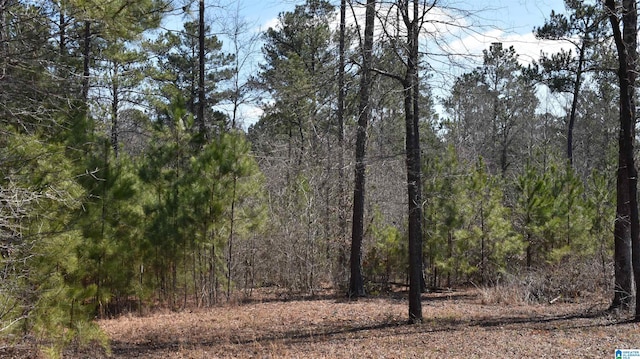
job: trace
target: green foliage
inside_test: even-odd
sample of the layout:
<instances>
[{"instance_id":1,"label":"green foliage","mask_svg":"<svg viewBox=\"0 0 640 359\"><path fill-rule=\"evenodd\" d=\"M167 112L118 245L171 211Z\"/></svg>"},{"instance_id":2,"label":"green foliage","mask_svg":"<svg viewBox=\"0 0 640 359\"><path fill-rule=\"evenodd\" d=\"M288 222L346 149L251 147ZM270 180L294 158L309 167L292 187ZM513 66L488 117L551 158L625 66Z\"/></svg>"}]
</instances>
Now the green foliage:
<instances>
[{"instance_id":1,"label":"green foliage","mask_svg":"<svg viewBox=\"0 0 640 359\"><path fill-rule=\"evenodd\" d=\"M478 161L472 171L461 168L451 147L448 154L441 159L431 160L425 168L425 198L427 202L425 213L427 238L425 250L432 286L445 279L447 284L470 280L479 280L485 283L495 282L504 273L519 273L524 269L537 269L585 260L591 260L596 257L605 260L611 251L610 227L613 214L611 184L607 177L594 173L586 183L579 178L573 169L552 165L545 169L527 165L513 183L488 174L482 160Z\"/></svg>"},{"instance_id":2,"label":"green foliage","mask_svg":"<svg viewBox=\"0 0 640 359\"><path fill-rule=\"evenodd\" d=\"M563 92L573 92L576 80L581 81L582 73L585 69L595 64L598 56L600 40L605 34L606 17L600 6L582 1L565 1L567 14L558 13L552 10L549 18L543 26L534 28L535 37L542 39L570 41L574 46L574 50L563 50L554 54L542 54L541 59L533 64L537 77L549 86L552 91ZM588 66L582 64L587 62Z\"/></svg>"},{"instance_id":3,"label":"green foliage","mask_svg":"<svg viewBox=\"0 0 640 359\"><path fill-rule=\"evenodd\" d=\"M438 174L431 184L427 183L425 193L431 197L428 201L427 222L428 234L427 247L433 278L432 284L436 286L437 276L446 276L447 285L451 285L452 281L466 280L477 280L483 283L495 281L501 273L513 270L520 261L524 246L521 237L514 230L510 220L511 212L503 203L502 181L498 178L487 174L483 160L479 160L472 171L465 171L460 169L450 149L449 154L441 164L434 166Z\"/></svg>"},{"instance_id":4,"label":"green foliage","mask_svg":"<svg viewBox=\"0 0 640 359\"><path fill-rule=\"evenodd\" d=\"M82 232L84 240L78 247L78 255L82 262L80 266L83 270L76 279L88 286L95 286L95 291L91 297L100 315L104 315L110 302L116 299L132 296L142 297L141 289L138 285L139 280L142 254L139 244L142 240L144 217L142 206L142 185L137 177L135 169L126 156L121 156L116 160L107 141L102 139L103 144L98 152L91 157L87 167L96 169L91 176L86 176L82 181L89 194L80 212L78 225Z\"/></svg>"},{"instance_id":5,"label":"green foliage","mask_svg":"<svg viewBox=\"0 0 640 359\"><path fill-rule=\"evenodd\" d=\"M461 208L459 199L462 188L461 179L463 175L456 158L454 146L449 146L442 155L430 158L423 169L424 180L425 218L425 228L426 238L424 242L425 247L424 252L427 256L427 263L431 277L431 285L435 287L440 276L445 275L447 279L447 285L451 284L451 276L455 271L455 263L453 250L454 240L454 231L460 227L462 218L460 212Z\"/></svg>"},{"instance_id":6,"label":"green foliage","mask_svg":"<svg viewBox=\"0 0 640 359\"><path fill-rule=\"evenodd\" d=\"M170 298L173 305L178 294L191 294L200 299L213 295L220 285L217 276L226 271L223 253L233 223L235 241L240 242L262 230L266 216L263 205L262 177L242 132L226 132L226 117L211 108L227 95L218 90L217 83L229 78L229 56L221 53L221 44L214 35L207 38L207 78L208 124L221 123L210 143L194 134L193 113L196 66L192 62L197 24L188 22L182 34L164 33L146 47L136 45L145 31L157 26L169 5L157 0L101 2L74 0L51 3L9 2L2 9L2 79L0 119L0 329L0 335L18 332L31 333L43 344L42 353L52 357L59 356L65 346L107 342L91 319L122 312L124 305L141 305L157 295L160 299ZM149 83L143 74L150 64L147 53L151 48L158 56L153 80L161 84L159 96L140 98ZM125 120L148 124L142 131L119 138ZM135 140L140 148L130 151L117 151L124 138ZM159 115L151 119L138 109L148 105ZM104 119L111 119L111 137L107 136L108 124ZM89 98L78 95L87 89ZM106 104L103 93L110 95Z\"/></svg>"},{"instance_id":7,"label":"green foliage","mask_svg":"<svg viewBox=\"0 0 640 359\"><path fill-rule=\"evenodd\" d=\"M614 189L613 181L610 177L602 173L594 172L589 176L589 180L585 186L585 193L587 200L586 208L588 209L587 218L591 218L590 232L589 234L597 247L602 260L606 262L606 258L611 258L613 245L613 236L611 236L611 229L613 226L612 219L615 218L614 194L613 187Z\"/></svg>"},{"instance_id":8,"label":"green foliage","mask_svg":"<svg viewBox=\"0 0 640 359\"><path fill-rule=\"evenodd\" d=\"M331 38L330 23L334 17L333 6L325 0L309 0L303 5L296 6L293 12L282 13L279 17L280 27L266 30L263 52L267 62L261 66L260 86L269 92L275 103L267 109L267 115L259 122L268 121L269 129L275 134L285 134L297 131L302 142L306 136L311 137L313 128L323 128L327 126L321 113L323 100L334 95L334 86L326 75L333 76L334 57L329 48Z\"/></svg>"},{"instance_id":9,"label":"green foliage","mask_svg":"<svg viewBox=\"0 0 640 359\"><path fill-rule=\"evenodd\" d=\"M101 28L101 35L108 39L130 39L134 38L146 30L157 27L160 23L164 12L170 9L168 2L163 0L139 0L134 2L125 0L116 0L106 3L99 0L68 0L63 3L70 13L77 11L78 20L94 22Z\"/></svg>"},{"instance_id":10,"label":"green foliage","mask_svg":"<svg viewBox=\"0 0 640 359\"><path fill-rule=\"evenodd\" d=\"M577 177L571 168L560 170L554 166L542 172L528 165L525 173L518 178L517 190L518 194L517 211L520 225L519 230L527 242L527 267L542 265L547 261L554 263L559 262L569 255L582 256L593 255L599 246L590 235L592 231L591 212L592 205L585 199L583 182Z\"/></svg>"},{"instance_id":11,"label":"green foliage","mask_svg":"<svg viewBox=\"0 0 640 359\"><path fill-rule=\"evenodd\" d=\"M162 0L64 0L55 2L5 1L1 11L0 164L0 337L29 333L41 343L44 355L59 357L65 347L107 343L93 319L158 301L177 308L194 299L198 305L213 305L221 289L270 284L312 291L329 278L339 278L346 259L344 248L348 191L345 154L352 153L351 142L342 136L355 132L357 67L347 68L345 126L337 126L334 116L336 59L333 6L325 0L310 0L279 16L279 26L265 31L263 51L266 61L250 85L266 91L265 115L251 130L251 145L242 132L228 128L229 119L215 107L233 95L222 89L234 70L217 36L206 37L206 126L211 136L200 136L194 122L198 98L198 23L186 22L182 32L147 32L158 26L170 4ZM575 50L544 56L536 68L524 70L514 49L496 43L486 50L480 67L457 78L444 105L450 116L436 132L425 118L434 118L427 90L421 95L424 154L425 269L433 286L473 282L496 283L504 274L539 269L562 273L567 267L597 258L607 283L612 243L614 177L618 131L614 72L591 72L585 76L577 110L575 171L561 163L564 121L558 109L540 111L534 77L552 88L551 97L576 85L578 51L583 49L586 69L607 68L613 59L600 23L599 7L567 0L568 15L553 13L548 23L536 30L538 37L574 40ZM407 203L397 189L406 183L399 155L405 154L402 91L391 91L395 79L377 76L372 87L371 155L367 193L376 205L366 234L364 268L368 280L385 283L407 280L406 214L398 209ZM377 41L373 56L380 69L402 69L396 53L397 38ZM346 43L347 52L358 51L351 36ZM139 124L134 132L122 125Z\"/></svg>"},{"instance_id":12,"label":"green foliage","mask_svg":"<svg viewBox=\"0 0 640 359\"><path fill-rule=\"evenodd\" d=\"M250 201L252 197L260 198L261 178L256 163L250 155L250 148L241 133L222 133L211 142L201 146L193 128L193 116L184 108L184 103L178 100L173 104L171 114L172 124L157 129L148 157L139 170L140 177L150 191L143 201L146 220L144 258L155 277L147 277L147 285L160 286L163 298L174 303L179 290L186 295L188 288L192 287L195 295L210 297L216 294L219 277L226 273L223 251L229 237L230 221L234 221L234 235L241 237L247 234L249 229L258 230L265 218L260 204ZM229 214L233 203L235 212L233 220ZM203 287L207 288L205 293L198 293ZM201 278L209 278L201 284Z\"/></svg>"},{"instance_id":13,"label":"green foliage","mask_svg":"<svg viewBox=\"0 0 640 359\"><path fill-rule=\"evenodd\" d=\"M79 210L86 192L77 182L77 169L65 156L64 148L59 145L43 143L33 136L15 133L7 139L8 147L2 151L2 158L20 160L21 166L9 165L2 181L3 196L7 191L15 193L13 208L21 216L12 216L8 213L2 213L3 218L16 228L10 240L11 245L2 259L4 282L0 289L1 297L15 309L3 313L0 324L4 331L11 332L22 330L32 333L54 352L60 352L62 348L77 339L83 342L101 338L97 327L90 329L88 322L93 316L93 306L86 301L94 296L96 287L89 285L85 286L76 279L83 273L82 260L77 251L83 240L80 231L74 229L75 211Z\"/></svg>"},{"instance_id":14,"label":"green foliage","mask_svg":"<svg viewBox=\"0 0 640 359\"><path fill-rule=\"evenodd\" d=\"M370 227L371 234L373 241L371 248L367 251L363 263L363 269L365 280L372 282L384 289L388 289L391 283L399 280L404 280L408 269L408 244L406 239L397 227L385 223L382 215L379 210L374 210L373 218Z\"/></svg>"},{"instance_id":15,"label":"green foliage","mask_svg":"<svg viewBox=\"0 0 640 359\"><path fill-rule=\"evenodd\" d=\"M461 206L460 213L463 221L460 229L456 230L454 234L455 245L454 250L457 270L462 274L468 276L473 274L477 275L482 283L495 281L501 272L513 270L520 261L524 248L522 238L512 227L510 210L503 203L504 197L501 180L488 174L483 161L479 160L476 164L474 171L468 173L464 181L465 191L461 193L465 203Z\"/></svg>"},{"instance_id":16,"label":"green foliage","mask_svg":"<svg viewBox=\"0 0 640 359\"><path fill-rule=\"evenodd\" d=\"M147 52L156 56L158 60L154 65L146 68L146 74L153 81L149 96L149 100L157 114L157 119L168 124L172 123L173 102L178 98L184 99L185 110L195 116L198 99L198 79L199 75L198 62L198 22L186 22L182 31L178 32L167 31L152 41L148 41L142 46ZM233 56L222 52L222 43L214 34L205 38L205 74L206 106L207 112L213 106L219 103L229 95L220 91L219 84L232 76L230 66ZM223 120L212 113L207 113L206 116L211 122ZM224 129L226 124L211 123ZM209 33L210 29L207 25L204 32Z\"/></svg>"}]
</instances>

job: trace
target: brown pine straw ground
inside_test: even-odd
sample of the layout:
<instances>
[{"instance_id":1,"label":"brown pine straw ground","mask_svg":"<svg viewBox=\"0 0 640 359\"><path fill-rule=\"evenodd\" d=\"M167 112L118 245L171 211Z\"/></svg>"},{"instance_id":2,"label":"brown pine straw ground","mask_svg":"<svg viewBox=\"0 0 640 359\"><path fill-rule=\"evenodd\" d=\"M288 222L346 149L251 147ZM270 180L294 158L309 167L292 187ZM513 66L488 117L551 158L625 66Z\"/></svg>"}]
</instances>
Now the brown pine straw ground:
<instances>
[{"instance_id":1,"label":"brown pine straw ground","mask_svg":"<svg viewBox=\"0 0 640 359\"><path fill-rule=\"evenodd\" d=\"M606 314L607 302L603 299L565 303L559 300L551 304L521 304L509 305L497 303L487 304L486 293L477 290L424 294L423 301L424 322L417 325L406 325L408 312L406 297L400 293L391 297L368 298L352 301L328 297L310 300L268 300L181 312L164 312L142 317L132 315L98 322L111 339L112 358L613 358L615 348L640 349L640 327L627 319Z\"/></svg>"},{"instance_id":2,"label":"brown pine straw ground","mask_svg":"<svg viewBox=\"0 0 640 359\"><path fill-rule=\"evenodd\" d=\"M142 317L134 314L97 322L111 340L111 356L98 347L65 352L65 358L373 358L614 358L614 349L640 349L640 327L627 316L612 315L605 312L609 300L605 298L582 299L569 303L559 299L552 304L515 303L495 293L474 289L422 295L424 322L416 325L407 325L408 307L405 293L349 301L329 295L323 297L293 299L261 294L244 303L176 312L162 310ZM8 357L25 357L16 352Z\"/></svg>"}]
</instances>

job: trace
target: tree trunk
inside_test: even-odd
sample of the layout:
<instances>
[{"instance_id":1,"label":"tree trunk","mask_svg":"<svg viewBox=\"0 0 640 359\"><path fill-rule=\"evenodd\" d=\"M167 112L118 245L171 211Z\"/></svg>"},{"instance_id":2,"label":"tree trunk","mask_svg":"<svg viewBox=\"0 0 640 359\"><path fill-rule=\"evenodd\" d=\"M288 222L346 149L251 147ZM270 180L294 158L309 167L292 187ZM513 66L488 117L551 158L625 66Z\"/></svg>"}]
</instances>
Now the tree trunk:
<instances>
[{"instance_id":1,"label":"tree trunk","mask_svg":"<svg viewBox=\"0 0 640 359\"><path fill-rule=\"evenodd\" d=\"M0 0L0 55L2 58L2 63L0 71L0 80L5 79L7 72L7 66L9 58L8 53L8 45L9 41L7 21L7 14L8 0Z\"/></svg>"},{"instance_id":2,"label":"tree trunk","mask_svg":"<svg viewBox=\"0 0 640 359\"><path fill-rule=\"evenodd\" d=\"M114 70L113 68L112 91L111 116L112 116L111 133L111 143L114 153L115 158L117 159L119 154L118 122L119 98L119 83L118 76L119 78L118 68L119 64L115 61L113 61Z\"/></svg>"},{"instance_id":3,"label":"tree trunk","mask_svg":"<svg viewBox=\"0 0 640 359\"><path fill-rule=\"evenodd\" d=\"M636 97L635 92L638 54L637 56L637 48L638 44L637 37L638 28L637 11L637 4L635 0L624 0L623 7L626 11L623 16L624 36L623 40L627 48L627 55L626 68L624 73L628 83L625 85L628 96L623 103L625 138L626 143L625 148L626 159L629 182L631 230L632 264L635 283L635 288L640 288L640 224L637 193L638 172L635 163L634 155L636 116ZM640 296L638 296L636 291L636 297L635 320L640 322Z\"/></svg>"},{"instance_id":4,"label":"tree trunk","mask_svg":"<svg viewBox=\"0 0 640 359\"><path fill-rule=\"evenodd\" d=\"M339 156L338 171L338 217L339 225L338 244L337 248L338 252L338 259L335 282L338 284L343 282L346 272L346 257L347 225L345 191L345 185L344 130L344 115L346 91L345 86L345 71L346 61L345 57L346 45L346 0L341 0L340 7L339 63L338 68L338 84L339 88L338 95L337 113L338 131Z\"/></svg>"},{"instance_id":5,"label":"tree trunk","mask_svg":"<svg viewBox=\"0 0 640 359\"><path fill-rule=\"evenodd\" d=\"M227 272L227 288L226 297L227 303L230 299L232 280L233 254L233 247L235 235L235 226L236 224L235 211L237 196L237 185L238 177L236 173L235 174L236 168L234 170L233 176L232 196L230 216L230 230L228 242ZM234 156L236 156L235 151L236 151L235 144L236 139L233 139L234 143ZM236 158L234 166L235 167L237 166L237 156Z\"/></svg>"},{"instance_id":6,"label":"tree trunk","mask_svg":"<svg viewBox=\"0 0 640 359\"><path fill-rule=\"evenodd\" d=\"M414 170L417 174L417 205L419 225L418 234L419 232L418 241L415 246L414 258L418 264L416 271L418 271L420 282L420 293L427 292L426 284L423 273L424 266L423 241L423 226L425 221L422 204L423 193L422 176L421 144L420 133L420 107L419 103L420 95L419 64L419 34L421 26L418 20L418 0L414 1L414 37L412 53L412 60L415 65L412 71L413 75L413 110L414 132L414 158L415 156Z\"/></svg>"},{"instance_id":7,"label":"tree trunk","mask_svg":"<svg viewBox=\"0 0 640 359\"><path fill-rule=\"evenodd\" d=\"M486 239L485 216L483 202L482 200L479 204L480 206L481 242L481 263L480 267L481 273L481 285L483 286L485 285L486 265Z\"/></svg>"},{"instance_id":8,"label":"tree trunk","mask_svg":"<svg viewBox=\"0 0 640 359\"><path fill-rule=\"evenodd\" d=\"M204 19L205 7L204 0L200 0L199 3L199 45L198 50L199 48L198 62L199 66L198 87L198 97L197 118L200 135L203 141L206 137L206 129L204 116L205 102L205 84L204 80L205 72L205 30Z\"/></svg>"},{"instance_id":9,"label":"tree trunk","mask_svg":"<svg viewBox=\"0 0 640 359\"><path fill-rule=\"evenodd\" d=\"M573 164L573 133L575 122L577 108L580 89L581 88L582 74L584 65L585 57L585 46L584 41L580 47L580 50L576 72L576 76L574 84L573 95L568 126L567 137L567 157L569 161L569 165L572 166Z\"/></svg>"},{"instance_id":10,"label":"tree trunk","mask_svg":"<svg viewBox=\"0 0 640 359\"><path fill-rule=\"evenodd\" d=\"M413 114L411 110L412 99L411 88L405 88L406 132L406 147L407 157L406 161L407 171L408 204L409 238L409 318L410 322L415 323L420 322L422 318L421 297L422 257L421 234L422 236L421 221L421 200L418 188L421 182L419 164L415 151L415 135L413 131Z\"/></svg>"},{"instance_id":11,"label":"tree trunk","mask_svg":"<svg viewBox=\"0 0 640 359\"><path fill-rule=\"evenodd\" d=\"M59 54L61 58L65 57L67 53L66 44L66 23L64 11L63 6L61 1L58 2L59 12Z\"/></svg>"},{"instance_id":12,"label":"tree trunk","mask_svg":"<svg viewBox=\"0 0 640 359\"><path fill-rule=\"evenodd\" d=\"M406 157L408 194L409 248L409 323L418 323L422 321L421 293L423 284L422 269L422 210L421 187L421 168L419 134L419 116L418 59L419 55L418 50L419 20L418 15L419 1L413 0L413 19L409 20L409 10L408 3L405 3L406 8L403 9L403 16L408 32L407 42L408 54L404 86L404 96L406 135Z\"/></svg>"},{"instance_id":13,"label":"tree trunk","mask_svg":"<svg viewBox=\"0 0 640 359\"><path fill-rule=\"evenodd\" d=\"M86 20L85 23L83 39L83 69L82 88L82 92L81 96L83 104L87 107L88 105L89 80L90 72L90 66L91 44L91 28L90 21Z\"/></svg>"},{"instance_id":14,"label":"tree trunk","mask_svg":"<svg viewBox=\"0 0 640 359\"><path fill-rule=\"evenodd\" d=\"M633 270L637 287L640 282L640 244L638 240L638 234L640 227L638 220L637 185L637 172L634 161L635 113L635 71L637 55L637 12L635 0L623 0L623 22L624 30L620 31L620 22L617 15L615 0L607 0L605 4L607 8L617 50L619 63L618 76L620 87L620 118L619 161L617 191L617 210L614 230L615 250L615 295L610 309L630 307L632 291L631 279ZM636 312L635 319L640 321L640 306L636 305ZM636 304L639 299L636 295Z\"/></svg>"},{"instance_id":15,"label":"tree trunk","mask_svg":"<svg viewBox=\"0 0 640 359\"><path fill-rule=\"evenodd\" d=\"M352 233L350 264L351 275L348 293L349 297L359 297L365 295L363 279L361 269L361 249L364 233L365 176L366 163L365 165L367 128L371 112L370 100L371 74L371 65L373 45L373 35L375 16L375 0L367 0L366 17L363 50L362 74L360 86L360 96L359 113L356 144L356 153L354 199L353 210Z\"/></svg>"}]
</instances>

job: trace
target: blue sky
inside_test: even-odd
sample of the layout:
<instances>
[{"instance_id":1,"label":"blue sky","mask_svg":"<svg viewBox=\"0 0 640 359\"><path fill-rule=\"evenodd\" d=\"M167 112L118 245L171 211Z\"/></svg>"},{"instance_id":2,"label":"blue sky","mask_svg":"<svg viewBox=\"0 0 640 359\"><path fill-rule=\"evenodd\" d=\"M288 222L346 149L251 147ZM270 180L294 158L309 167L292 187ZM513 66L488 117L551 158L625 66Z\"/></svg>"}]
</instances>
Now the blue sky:
<instances>
[{"instance_id":1,"label":"blue sky","mask_svg":"<svg viewBox=\"0 0 640 359\"><path fill-rule=\"evenodd\" d=\"M563 47L568 47L566 43L551 41L540 41L535 38L532 31L534 27L543 25L545 20L549 15L552 9L558 12L564 12L564 0L494 0L490 1L470 0L439 0L444 6L465 10L475 15L467 21L473 24L469 30L453 29L447 42L451 52L470 55L461 60L463 67L458 63L451 65L445 71L455 76L461 72L465 71L464 66L474 66L473 57L480 61L483 50L488 48L492 42L502 42L504 46L514 46L522 63L527 64L539 57L541 51L549 53L557 52ZM287 0L283 1L271 0L240 0L240 14L253 25L255 30L264 30L277 23L277 16L280 12L293 10L296 4L300 4L305 1ZM442 62L441 66L446 67L448 59L434 59L434 62ZM434 46L426 39L425 44L432 52ZM339 0L333 0L338 6Z\"/></svg>"},{"instance_id":2,"label":"blue sky","mask_svg":"<svg viewBox=\"0 0 640 359\"><path fill-rule=\"evenodd\" d=\"M447 37L446 44L452 52L462 55L457 58L435 58L431 60L438 72L433 78L435 88L451 88L448 84L458 75L476 66L481 60L482 51L488 48L492 42L502 42L504 46L514 46L521 62L527 64L539 57L541 51L549 53L557 52L563 47L568 47L566 43L536 40L532 32L534 27L543 25L552 9L560 13L564 12L564 0L441 0L439 1L450 8L468 11L474 15L468 19L455 15L456 21L463 25L459 28L449 28L450 33ZM276 25L278 14L285 11L292 11L296 4L301 4L305 1L283 0L221 0L231 5L222 4L222 8L236 8L240 15L253 31L259 32ZM261 110L253 106L245 106L243 115L246 119L245 124L253 122L260 116ZM219 13L220 2L207 1L208 13ZM254 50L254 65L249 67L247 72L256 73L255 63L260 60L259 44ZM228 21L224 15L217 15L218 23ZM424 46L433 47L427 38ZM331 0L338 5L340 0ZM472 27L464 29L467 24ZM223 42L227 42L222 35Z\"/></svg>"},{"instance_id":3,"label":"blue sky","mask_svg":"<svg viewBox=\"0 0 640 359\"><path fill-rule=\"evenodd\" d=\"M521 33L531 32L532 28L542 24L545 18L548 17L553 8L557 12L562 12L564 9L564 1L560 0L498 0L496 1L479 1L474 3L478 4L487 3L493 7L497 8L495 15L498 24L504 24L505 28L509 28L516 32ZM491 17L491 14L486 15Z\"/></svg>"},{"instance_id":4,"label":"blue sky","mask_svg":"<svg viewBox=\"0 0 640 359\"><path fill-rule=\"evenodd\" d=\"M562 13L564 9L564 0L494 0L490 1L484 0L439 0L443 5L471 11L477 14L477 21L488 26L492 25L503 29L507 32L513 34L522 34L531 33L533 27L543 24L545 17L548 17L552 9ZM240 0L242 15L248 20L264 28L275 23L276 17L281 11L292 11L296 4L301 4L305 1L283 0ZM338 0L333 0L337 5L339 4Z\"/></svg>"}]
</instances>

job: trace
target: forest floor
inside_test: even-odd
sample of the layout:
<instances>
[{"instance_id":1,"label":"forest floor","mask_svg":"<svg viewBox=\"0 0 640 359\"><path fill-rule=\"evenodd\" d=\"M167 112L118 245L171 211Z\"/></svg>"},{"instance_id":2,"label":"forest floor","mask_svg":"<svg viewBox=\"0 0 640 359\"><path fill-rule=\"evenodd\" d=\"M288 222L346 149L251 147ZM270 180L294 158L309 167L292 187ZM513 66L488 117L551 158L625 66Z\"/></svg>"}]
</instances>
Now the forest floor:
<instances>
[{"instance_id":1,"label":"forest floor","mask_svg":"<svg viewBox=\"0 0 640 359\"><path fill-rule=\"evenodd\" d=\"M98 322L111 339L112 358L352 358L558 358L562 357L599 358L613 358L615 348L640 349L640 325L605 313L608 304L605 300L595 299L565 303L559 300L551 304L499 304L492 298L487 302L483 292L477 290L424 294L423 306L424 322L415 326L407 324L408 310L406 297L400 293L390 296L347 301L341 298L288 299L265 297L257 301L193 311L157 313L147 317L128 316Z\"/></svg>"},{"instance_id":2,"label":"forest floor","mask_svg":"<svg viewBox=\"0 0 640 359\"><path fill-rule=\"evenodd\" d=\"M640 349L640 325L624 318L606 313L607 303L603 300L582 300L569 303L559 300L551 304L489 304L481 291L467 290L423 295L424 320L421 324L407 325L408 308L405 296L400 293L384 297L374 297L351 301L328 296L311 299L264 298L239 304L177 312L162 311L143 316L129 315L97 322L111 340L111 355L107 357L101 349L90 349L64 355L73 358L98 357L123 358L561 358L614 358L614 349Z\"/></svg>"}]
</instances>

